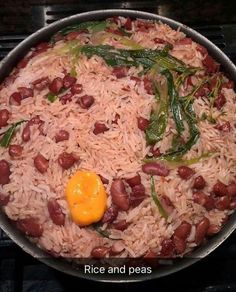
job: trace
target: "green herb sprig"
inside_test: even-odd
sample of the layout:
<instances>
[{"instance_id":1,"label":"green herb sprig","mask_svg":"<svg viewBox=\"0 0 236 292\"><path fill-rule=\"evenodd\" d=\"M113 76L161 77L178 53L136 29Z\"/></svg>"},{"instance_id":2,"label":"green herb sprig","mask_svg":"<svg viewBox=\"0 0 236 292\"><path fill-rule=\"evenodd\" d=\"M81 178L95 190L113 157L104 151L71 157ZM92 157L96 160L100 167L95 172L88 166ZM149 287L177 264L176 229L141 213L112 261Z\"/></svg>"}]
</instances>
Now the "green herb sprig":
<instances>
[{"instance_id":1,"label":"green herb sprig","mask_svg":"<svg viewBox=\"0 0 236 292\"><path fill-rule=\"evenodd\" d=\"M163 217L167 220L169 215L168 214L167 212L162 205L159 199L158 198L155 188L155 184L153 176L151 176L151 194L152 198L158 209L162 217Z\"/></svg>"},{"instance_id":2,"label":"green herb sprig","mask_svg":"<svg viewBox=\"0 0 236 292\"><path fill-rule=\"evenodd\" d=\"M167 86L166 82L163 84L158 84L156 83L154 87L155 95L156 99L160 99L160 104L159 109L153 111L150 117L150 122L148 127L146 131L146 140L148 144L154 144L162 139L164 135L167 126L168 118L168 111L169 107L167 90Z\"/></svg>"},{"instance_id":3,"label":"green herb sprig","mask_svg":"<svg viewBox=\"0 0 236 292\"><path fill-rule=\"evenodd\" d=\"M11 125L8 129L3 136L0 141L0 146L3 147L8 147L14 135L15 131L17 127L18 126L24 122L26 122L26 120L22 120L18 122Z\"/></svg>"}]
</instances>

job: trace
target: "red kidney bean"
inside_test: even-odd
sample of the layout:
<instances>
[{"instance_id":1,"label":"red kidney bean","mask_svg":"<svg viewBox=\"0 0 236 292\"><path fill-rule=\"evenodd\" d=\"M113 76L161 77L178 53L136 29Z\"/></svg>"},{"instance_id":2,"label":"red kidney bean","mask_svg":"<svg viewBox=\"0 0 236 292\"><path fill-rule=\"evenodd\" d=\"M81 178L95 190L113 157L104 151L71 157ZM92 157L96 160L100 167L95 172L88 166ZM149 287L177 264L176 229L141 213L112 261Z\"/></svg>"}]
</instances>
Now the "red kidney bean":
<instances>
[{"instance_id":1,"label":"red kidney bean","mask_svg":"<svg viewBox=\"0 0 236 292\"><path fill-rule=\"evenodd\" d=\"M185 251L186 247L186 241L183 239L176 236L173 236L173 241L175 248L175 250L177 254L181 254Z\"/></svg>"},{"instance_id":2,"label":"red kidney bean","mask_svg":"<svg viewBox=\"0 0 236 292\"><path fill-rule=\"evenodd\" d=\"M13 93L12 93L9 99L9 104L12 105L18 106L22 104L21 103L22 98L20 93L19 92L15 92Z\"/></svg>"},{"instance_id":3,"label":"red kidney bean","mask_svg":"<svg viewBox=\"0 0 236 292\"><path fill-rule=\"evenodd\" d=\"M141 131L144 131L148 128L149 124L149 120L146 119L142 117L138 117L137 119L137 123L138 127Z\"/></svg>"},{"instance_id":4,"label":"red kidney bean","mask_svg":"<svg viewBox=\"0 0 236 292\"><path fill-rule=\"evenodd\" d=\"M99 175L100 178L103 184L109 184L109 180L104 177L101 175Z\"/></svg>"},{"instance_id":5,"label":"red kidney bean","mask_svg":"<svg viewBox=\"0 0 236 292\"><path fill-rule=\"evenodd\" d=\"M168 176L170 171L169 170L165 165L154 162L149 162L151 163L147 163L143 165L142 166L142 171L147 174L153 175L164 176Z\"/></svg>"},{"instance_id":6,"label":"red kidney bean","mask_svg":"<svg viewBox=\"0 0 236 292\"><path fill-rule=\"evenodd\" d=\"M198 246L199 245L201 244L203 240L206 235L208 229L210 225L210 222L208 218L206 217L202 217L204 218L200 220L196 226L195 242Z\"/></svg>"},{"instance_id":7,"label":"red kidney bean","mask_svg":"<svg viewBox=\"0 0 236 292\"><path fill-rule=\"evenodd\" d=\"M174 206L172 202L169 198L168 196L164 195L163 194L160 198L161 203L165 211L169 214L171 214L173 211L175 207Z\"/></svg>"},{"instance_id":8,"label":"red kidney bean","mask_svg":"<svg viewBox=\"0 0 236 292\"><path fill-rule=\"evenodd\" d=\"M140 26L144 26L149 29L152 28L154 28L155 24L153 22L149 22L140 20L137 20L137 26L139 27Z\"/></svg>"},{"instance_id":9,"label":"red kidney bean","mask_svg":"<svg viewBox=\"0 0 236 292\"><path fill-rule=\"evenodd\" d=\"M221 226L213 224L210 224L210 225L207 231L206 235L208 236L212 236L216 234L220 231L221 227Z\"/></svg>"},{"instance_id":10,"label":"red kidney bean","mask_svg":"<svg viewBox=\"0 0 236 292\"><path fill-rule=\"evenodd\" d=\"M149 30L149 29L154 27L154 24L153 23L149 23L145 21L138 20L136 21L137 31L146 32L150 31Z\"/></svg>"},{"instance_id":11,"label":"red kidney bean","mask_svg":"<svg viewBox=\"0 0 236 292\"><path fill-rule=\"evenodd\" d=\"M38 44L35 48L35 50L39 51L44 50L46 50L50 48L52 46L48 43L46 42L42 42Z\"/></svg>"},{"instance_id":12,"label":"red kidney bean","mask_svg":"<svg viewBox=\"0 0 236 292\"><path fill-rule=\"evenodd\" d=\"M194 96L198 98L200 97L207 96L210 92L209 88L207 84L205 84L201 86L194 94Z\"/></svg>"},{"instance_id":13,"label":"red kidney bean","mask_svg":"<svg viewBox=\"0 0 236 292\"><path fill-rule=\"evenodd\" d=\"M191 231L192 226L191 225L191 224L185 221L184 221L175 229L174 233L174 237L175 236L182 239L186 240L188 237Z\"/></svg>"},{"instance_id":14,"label":"red kidney bean","mask_svg":"<svg viewBox=\"0 0 236 292\"><path fill-rule=\"evenodd\" d=\"M166 44L166 41L160 38L157 38L157 37L152 40L157 44Z\"/></svg>"},{"instance_id":15,"label":"red kidney bean","mask_svg":"<svg viewBox=\"0 0 236 292\"><path fill-rule=\"evenodd\" d=\"M37 170L41 173L42 173L42 174L46 172L49 166L49 162L43 155L39 154L34 158L34 165Z\"/></svg>"},{"instance_id":16,"label":"red kidney bean","mask_svg":"<svg viewBox=\"0 0 236 292\"><path fill-rule=\"evenodd\" d=\"M22 132L22 139L24 142L28 142L30 139L31 133L30 128L28 123L27 123Z\"/></svg>"},{"instance_id":17,"label":"red kidney bean","mask_svg":"<svg viewBox=\"0 0 236 292\"><path fill-rule=\"evenodd\" d=\"M35 89L40 91L44 89L49 86L50 81L48 77L43 77L41 78L40 78L32 82L32 84L34 88Z\"/></svg>"},{"instance_id":18,"label":"red kidney bean","mask_svg":"<svg viewBox=\"0 0 236 292\"><path fill-rule=\"evenodd\" d=\"M44 131L43 127L45 123L45 122L40 119L39 115L34 116L36 117L31 118L27 124L26 123L25 129L26 127L25 131L27 131L23 134L25 134L25 140L30 139L30 127L33 125L38 125L38 129L41 135L42 134L43 136L44 132Z\"/></svg>"},{"instance_id":19,"label":"red kidney bean","mask_svg":"<svg viewBox=\"0 0 236 292\"><path fill-rule=\"evenodd\" d=\"M214 127L218 130L226 133L230 132L231 128L230 122L228 121L222 124L218 124Z\"/></svg>"},{"instance_id":20,"label":"red kidney bean","mask_svg":"<svg viewBox=\"0 0 236 292\"><path fill-rule=\"evenodd\" d=\"M195 173L196 172L192 169L186 166L182 166L178 167L178 174L182 179L187 180L191 178Z\"/></svg>"},{"instance_id":21,"label":"red kidney bean","mask_svg":"<svg viewBox=\"0 0 236 292\"><path fill-rule=\"evenodd\" d=\"M2 159L1 161L0 159L0 185L4 185L9 183L10 181L10 174L11 174L10 170L10 166L8 162L6 160Z\"/></svg>"},{"instance_id":22,"label":"red kidney bean","mask_svg":"<svg viewBox=\"0 0 236 292\"><path fill-rule=\"evenodd\" d=\"M46 49L39 49L41 50L36 50L32 51L32 55L31 53L30 58L32 58L46 51Z\"/></svg>"},{"instance_id":23,"label":"red kidney bean","mask_svg":"<svg viewBox=\"0 0 236 292\"><path fill-rule=\"evenodd\" d=\"M105 257L108 252L109 254L110 249L109 247L99 246L96 247L92 249L94 250L91 251L91 255L93 258L100 259Z\"/></svg>"},{"instance_id":24,"label":"red kidney bean","mask_svg":"<svg viewBox=\"0 0 236 292\"><path fill-rule=\"evenodd\" d=\"M194 189L198 189L198 190L202 189L206 186L206 182L204 178L201 176L197 176L199 177L196 177L194 181L193 186Z\"/></svg>"},{"instance_id":25,"label":"red kidney bean","mask_svg":"<svg viewBox=\"0 0 236 292\"><path fill-rule=\"evenodd\" d=\"M214 208L214 199L210 196L207 195L203 192L198 191L200 192L196 192L193 194L193 198L194 202L206 208L207 211L208 209L208 211Z\"/></svg>"},{"instance_id":26,"label":"red kidney bean","mask_svg":"<svg viewBox=\"0 0 236 292\"><path fill-rule=\"evenodd\" d=\"M166 257L173 257L175 249L175 246L172 239L164 239L161 244L161 256Z\"/></svg>"},{"instance_id":27,"label":"red kidney bean","mask_svg":"<svg viewBox=\"0 0 236 292\"><path fill-rule=\"evenodd\" d=\"M208 200L208 196L203 192L194 192L193 195L193 201L198 204L202 206L204 206L207 200Z\"/></svg>"},{"instance_id":28,"label":"red kidney bean","mask_svg":"<svg viewBox=\"0 0 236 292\"><path fill-rule=\"evenodd\" d=\"M222 88L233 89L234 87L234 82L232 81L227 81L229 82L225 82L222 84Z\"/></svg>"},{"instance_id":29,"label":"red kidney bean","mask_svg":"<svg viewBox=\"0 0 236 292\"><path fill-rule=\"evenodd\" d=\"M112 246L110 251L110 255L117 255L121 253L124 249L125 248L123 244L120 242L119 241L115 242Z\"/></svg>"},{"instance_id":30,"label":"red kidney bean","mask_svg":"<svg viewBox=\"0 0 236 292\"><path fill-rule=\"evenodd\" d=\"M10 196L8 195L6 195L0 192L0 206L6 206L8 203L10 199Z\"/></svg>"},{"instance_id":31,"label":"red kidney bean","mask_svg":"<svg viewBox=\"0 0 236 292\"><path fill-rule=\"evenodd\" d=\"M230 198L227 196L221 196L223 197L216 198L215 203L215 208L222 211L228 209L229 209L230 205Z\"/></svg>"},{"instance_id":32,"label":"red kidney bean","mask_svg":"<svg viewBox=\"0 0 236 292\"><path fill-rule=\"evenodd\" d=\"M211 195L209 196L208 197L206 201L204 207L207 208L205 209L209 211L213 209L214 207L215 201L214 203L214 199Z\"/></svg>"},{"instance_id":33,"label":"red kidney bean","mask_svg":"<svg viewBox=\"0 0 236 292\"><path fill-rule=\"evenodd\" d=\"M129 223L125 220L120 220L120 221L113 223L113 228L117 230L124 231L129 225Z\"/></svg>"},{"instance_id":34,"label":"red kidney bean","mask_svg":"<svg viewBox=\"0 0 236 292\"><path fill-rule=\"evenodd\" d=\"M50 92L55 93L53 94L58 94L63 87L63 79L59 77L56 78L55 77L51 83L50 82L49 88Z\"/></svg>"},{"instance_id":35,"label":"red kidney bean","mask_svg":"<svg viewBox=\"0 0 236 292\"><path fill-rule=\"evenodd\" d=\"M231 197L232 197L236 196L236 183L235 182L231 182L227 187L227 194Z\"/></svg>"},{"instance_id":36,"label":"red kidney bean","mask_svg":"<svg viewBox=\"0 0 236 292\"><path fill-rule=\"evenodd\" d=\"M71 88L71 93L74 94L80 94L83 90L83 86L80 84L74 84Z\"/></svg>"},{"instance_id":37,"label":"red kidney bean","mask_svg":"<svg viewBox=\"0 0 236 292\"><path fill-rule=\"evenodd\" d=\"M75 158L75 156L71 153L64 152L60 154L58 158L58 162L59 164L62 168L67 170L73 166L74 164L78 159L79 158Z\"/></svg>"},{"instance_id":38,"label":"red kidney bean","mask_svg":"<svg viewBox=\"0 0 236 292\"><path fill-rule=\"evenodd\" d=\"M112 74L116 76L118 79L121 78L126 77L127 75L127 68L125 67L115 67L112 72Z\"/></svg>"},{"instance_id":39,"label":"red kidney bean","mask_svg":"<svg viewBox=\"0 0 236 292\"><path fill-rule=\"evenodd\" d=\"M42 124L43 121L41 120L39 115L34 116L33 118L31 118L29 122L28 121L29 126L35 125L39 125Z\"/></svg>"},{"instance_id":40,"label":"red kidney bean","mask_svg":"<svg viewBox=\"0 0 236 292\"><path fill-rule=\"evenodd\" d=\"M214 185L212 190L215 195L217 196L221 196L228 195L228 193L227 186L225 184L218 180L216 184Z\"/></svg>"},{"instance_id":41,"label":"red kidney bean","mask_svg":"<svg viewBox=\"0 0 236 292\"><path fill-rule=\"evenodd\" d=\"M6 109L2 109L4 110L0 110L0 128L6 126L7 126L9 118L10 118L10 112Z\"/></svg>"},{"instance_id":42,"label":"red kidney bean","mask_svg":"<svg viewBox=\"0 0 236 292\"><path fill-rule=\"evenodd\" d=\"M132 187L132 190L130 194L130 205L134 207L138 206L145 198L146 196L145 191L145 187L141 184L137 185L136 185Z\"/></svg>"},{"instance_id":43,"label":"red kidney bean","mask_svg":"<svg viewBox=\"0 0 236 292\"><path fill-rule=\"evenodd\" d=\"M131 188L135 186L136 185L140 185L141 183L141 178L139 174L138 174L135 176L124 180L129 184L129 185Z\"/></svg>"},{"instance_id":44,"label":"red kidney bean","mask_svg":"<svg viewBox=\"0 0 236 292\"><path fill-rule=\"evenodd\" d=\"M123 32L117 29L111 28L113 27L109 27L105 29L105 31L110 33L122 36L125 34Z\"/></svg>"},{"instance_id":45,"label":"red kidney bean","mask_svg":"<svg viewBox=\"0 0 236 292\"><path fill-rule=\"evenodd\" d=\"M71 87L71 86L75 84L76 80L76 78L71 76L71 75L68 74L64 76L63 81L63 87L67 89Z\"/></svg>"},{"instance_id":46,"label":"red kidney bean","mask_svg":"<svg viewBox=\"0 0 236 292\"><path fill-rule=\"evenodd\" d=\"M144 88L148 94L153 94L153 85L151 80L146 77L143 79L144 87Z\"/></svg>"},{"instance_id":47,"label":"red kidney bean","mask_svg":"<svg viewBox=\"0 0 236 292\"><path fill-rule=\"evenodd\" d=\"M207 49L199 44L197 44L196 50L200 52L203 56L207 54L208 54L208 53Z\"/></svg>"},{"instance_id":48,"label":"red kidney bean","mask_svg":"<svg viewBox=\"0 0 236 292\"><path fill-rule=\"evenodd\" d=\"M55 141L56 143L70 139L69 138L69 132L65 130L60 130L56 133L55 137Z\"/></svg>"},{"instance_id":49,"label":"red kidney bean","mask_svg":"<svg viewBox=\"0 0 236 292\"><path fill-rule=\"evenodd\" d=\"M80 108L86 109L90 108L94 102L95 100L93 96L89 95L84 95L80 97L79 96L77 103L80 103L78 104L82 107Z\"/></svg>"},{"instance_id":50,"label":"red kidney bean","mask_svg":"<svg viewBox=\"0 0 236 292\"><path fill-rule=\"evenodd\" d=\"M101 134L99 133L103 133L109 130L109 128L103 123L99 122L95 122L94 127L93 133L96 135Z\"/></svg>"},{"instance_id":51,"label":"red kidney bean","mask_svg":"<svg viewBox=\"0 0 236 292\"><path fill-rule=\"evenodd\" d=\"M161 153L159 148L155 148L154 150L154 146L151 146L149 152L150 150L150 152L154 157L158 157L162 154Z\"/></svg>"},{"instance_id":52,"label":"red kidney bean","mask_svg":"<svg viewBox=\"0 0 236 292\"><path fill-rule=\"evenodd\" d=\"M113 203L120 209L126 211L129 209L129 198L123 182L121 179L116 179L112 182L111 187L111 195Z\"/></svg>"},{"instance_id":53,"label":"red kidney bean","mask_svg":"<svg viewBox=\"0 0 236 292\"><path fill-rule=\"evenodd\" d=\"M225 105L226 101L226 98L225 97L221 92L217 97L214 102L214 108L215 106L218 110L222 110L220 109Z\"/></svg>"},{"instance_id":54,"label":"red kidney bean","mask_svg":"<svg viewBox=\"0 0 236 292\"><path fill-rule=\"evenodd\" d=\"M33 89L25 87L18 87L18 90L20 94L22 99L29 98L29 97L33 97Z\"/></svg>"},{"instance_id":55,"label":"red kidney bean","mask_svg":"<svg viewBox=\"0 0 236 292\"><path fill-rule=\"evenodd\" d=\"M140 77L132 76L131 75L130 80L132 80L136 82L136 84L141 82L141 78Z\"/></svg>"},{"instance_id":56,"label":"red kidney bean","mask_svg":"<svg viewBox=\"0 0 236 292\"><path fill-rule=\"evenodd\" d=\"M16 222L17 228L21 230L25 235L33 237L39 237L41 236L43 232L43 228L41 224L39 223L37 218L32 217L30 218L20 219Z\"/></svg>"},{"instance_id":57,"label":"red kidney bean","mask_svg":"<svg viewBox=\"0 0 236 292\"><path fill-rule=\"evenodd\" d=\"M127 21L124 23L124 28L129 31L132 30L132 21L129 17L125 20Z\"/></svg>"},{"instance_id":58,"label":"red kidney bean","mask_svg":"<svg viewBox=\"0 0 236 292\"><path fill-rule=\"evenodd\" d=\"M54 224L59 225L64 225L65 221L65 215L62 211L62 209L58 202L54 199L50 199L48 202L47 206L50 217L52 220Z\"/></svg>"},{"instance_id":59,"label":"red kidney bean","mask_svg":"<svg viewBox=\"0 0 236 292\"><path fill-rule=\"evenodd\" d=\"M67 103L67 102L71 102L72 100L72 96L74 95L70 92L67 93L63 95L59 97L61 98L59 98L61 102L63 105Z\"/></svg>"},{"instance_id":60,"label":"red kidney bean","mask_svg":"<svg viewBox=\"0 0 236 292\"><path fill-rule=\"evenodd\" d=\"M17 65L17 68L20 69L22 69L26 67L30 59L29 57L27 57L23 58Z\"/></svg>"},{"instance_id":61,"label":"red kidney bean","mask_svg":"<svg viewBox=\"0 0 236 292\"><path fill-rule=\"evenodd\" d=\"M111 223L117 218L118 214L118 208L116 206L112 206L108 208L105 212L102 219L102 223Z\"/></svg>"},{"instance_id":62,"label":"red kidney bean","mask_svg":"<svg viewBox=\"0 0 236 292\"><path fill-rule=\"evenodd\" d=\"M181 39L176 41L175 44L176 45L188 45L192 44L192 39L190 38L185 37Z\"/></svg>"},{"instance_id":63,"label":"red kidney bean","mask_svg":"<svg viewBox=\"0 0 236 292\"><path fill-rule=\"evenodd\" d=\"M19 145L10 145L8 149L9 154L12 158L19 157L22 155L23 147Z\"/></svg>"},{"instance_id":64,"label":"red kidney bean","mask_svg":"<svg viewBox=\"0 0 236 292\"><path fill-rule=\"evenodd\" d=\"M205 58L204 58L202 62L203 66L205 66L206 69L208 73L214 73L218 71L219 69L219 64L215 62L213 58L207 54Z\"/></svg>"}]
</instances>

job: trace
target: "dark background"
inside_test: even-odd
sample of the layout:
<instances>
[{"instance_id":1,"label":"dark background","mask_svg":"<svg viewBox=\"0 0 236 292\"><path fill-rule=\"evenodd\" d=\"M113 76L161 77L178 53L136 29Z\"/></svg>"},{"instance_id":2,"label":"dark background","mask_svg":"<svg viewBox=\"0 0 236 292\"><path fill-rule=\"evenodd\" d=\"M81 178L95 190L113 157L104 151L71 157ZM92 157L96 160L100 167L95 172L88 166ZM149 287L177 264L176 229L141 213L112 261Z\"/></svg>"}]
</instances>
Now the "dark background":
<instances>
[{"instance_id":1,"label":"dark background","mask_svg":"<svg viewBox=\"0 0 236 292\"><path fill-rule=\"evenodd\" d=\"M142 1L80 1L70 0L14 1L0 0L0 60L23 39L36 30L61 18L74 14L87 11L109 8L117 8L141 10L166 16L186 24L197 30L207 37L219 47L236 63L236 1L212 1ZM164 278L141 283L121 284L115 284L97 283L76 278L63 274L48 267L27 255L0 231L0 292L53 292L76 291L80 289L95 290L117 289L127 291L141 289L160 291L210 291L236 291L236 233L232 234L220 247L209 256L191 267Z\"/></svg>"}]
</instances>

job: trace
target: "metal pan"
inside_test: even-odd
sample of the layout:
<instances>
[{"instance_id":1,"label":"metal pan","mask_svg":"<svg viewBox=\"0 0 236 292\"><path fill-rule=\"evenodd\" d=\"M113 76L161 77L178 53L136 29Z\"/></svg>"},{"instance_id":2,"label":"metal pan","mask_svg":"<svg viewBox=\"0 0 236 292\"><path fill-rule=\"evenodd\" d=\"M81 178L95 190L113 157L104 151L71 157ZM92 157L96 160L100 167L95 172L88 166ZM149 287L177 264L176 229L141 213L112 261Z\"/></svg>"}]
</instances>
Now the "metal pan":
<instances>
[{"instance_id":1,"label":"metal pan","mask_svg":"<svg viewBox=\"0 0 236 292\"><path fill-rule=\"evenodd\" d=\"M113 274L84 274L83 269L77 267L64 260L51 257L29 240L17 230L15 226L7 217L1 209L0 214L0 226L9 237L26 252L46 264L60 271L77 277L106 282L130 282L143 281L162 277L174 273L191 265L206 256L219 246L234 230L236 226L236 213L232 215L227 223L219 233L207 241L207 243L193 251L189 256L179 260L172 265L162 267L155 270L150 274L146 274L132 275L128 276L121 274L111 275ZM180 30L197 42L201 44L207 48L211 56L215 58L222 66L222 71L226 73L228 77L236 82L236 67L223 52L207 39L197 32L182 24L173 20L153 14L144 12L129 10L111 9L113 10L103 10L87 12L69 17L58 21L36 32L27 38L8 54L0 65L0 81L2 81L11 71L18 61L22 59L29 49L40 42L49 40L52 35L64 27L81 22L92 20L99 20L118 15L134 18L140 18L158 20L169 25L174 29L180 28Z\"/></svg>"}]
</instances>

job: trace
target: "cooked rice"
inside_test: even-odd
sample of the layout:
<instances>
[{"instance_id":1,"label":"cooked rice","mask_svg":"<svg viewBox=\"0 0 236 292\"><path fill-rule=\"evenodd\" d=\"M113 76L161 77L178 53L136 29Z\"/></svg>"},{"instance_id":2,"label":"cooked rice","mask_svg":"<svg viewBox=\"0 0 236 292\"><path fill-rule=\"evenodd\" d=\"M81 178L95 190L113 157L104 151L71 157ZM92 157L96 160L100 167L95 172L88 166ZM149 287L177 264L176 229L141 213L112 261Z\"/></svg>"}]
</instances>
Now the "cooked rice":
<instances>
[{"instance_id":1,"label":"cooked rice","mask_svg":"<svg viewBox=\"0 0 236 292\"><path fill-rule=\"evenodd\" d=\"M59 41L55 47L33 58L19 74L15 82L3 88L0 92L2 109L7 108L11 113L9 124L22 119L28 120L37 114L44 122L44 135L40 135L38 128L32 128L30 141L22 144L21 134L25 124L21 125L11 143L23 145L23 153L20 159L10 159L8 149L0 148L1 159L5 159L11 163L10 183L0 187L0 192L10 194L10 201L4 209L8 217L14 221L36 215L43 227L43 235L35 242L45 250L53 252L63 257L89 257L92 249L100 245L111 246L114 241L100 236L96 231L89 227L81 227L72 221L65 196L65 188L69 178L79 169L90 170L109 179L109 184L105 186L109 196L112 179L132 177L139 172L148 197L138 206L126 212L120 211L117 220L126 220L130 224L125 231L111 230L111 238L120 238L126 249L118 256L124 257L128 256L135 257L142 256L150 249L156 252L160 251L162 240L171 237L174 231L183 220L195 224L205 215L212 224L220 225L222 220L229 211L220 211L215 209L210 211L193 202L192 184L195 177L202 174L208 184L203 192L209 193L217 179L228 185L236 176L235 159L236 115L235 92L231 89L223 89L227 102L223 110L227 113L218 118L219 123L229 121L232 126L230 133L222 133L206 121L200 121L199 126L201 134L199 140L185 156L189 159L208 151L214 150L218 153L191 166L197 173L189 180L183 180L178 176L176 167L165 180L155 175L155 184L158 194L167 195L176 208L167 221L161 216L150 195L150 177L141 171L142 161L149 151L150 146L146 145L145 134L137 128L137 115L149 119L151 109L155 102L152 95L147 94L142 81L138 84L129 78L139 72L139 68L130 68L127 77L118 79L112 73L112 68L108 67L100 57L95 56L89 59L83 55L76 64L77 82L83 85L83 91L79 96L86 94L94 96L95 102L91 108L83 109L73 100L63 106L58 99L52 104L45 99L47 88L34 96L23 100L21 106L9 106L8 98L20 86L28 87L31 82L43 76L48 76L51 80L56 77L63 77L63 70L70 72L72 64L70 58L60 53L65 41ZM144 47L153 49L164 47L152 40L157 36L173 44L185 36L182 32L173 30L167 25L158 23L146 33L133 31L132 39ZM196 42L191 44L175 46L171 53L176 57L193 66L202 66L202 56L196 49ZM56 226L50 218L47 208L47 203L50 198L56 198L67 218L64 226ZM68 170L62 170L57 161L59 154L64 151L76 153L80 157L80 161ZM33 159L40 152L49 162L49 167L46 174L40 174L34 166ZM202 98L194 100L194 108L198 116L209 111L209 106ZM104 122L110 130L100 135L93 135L94 121ZM59 129L67 130L70 134L70 139L56 144L53 138ZM171 136L167 136L156 145L162 151L169 149ZM194 247L195 226L193 226L188 240L190 249ZM167 131L175 132L173 121L170 120ZM112 123L117 113L121 116L117 124ZM107 44L115 45L113 40L106 40ZM111 206L111 196L108 197L107 206ZM0 129L3 133L8 127ZM214 108L215 114L219 112Z\"/></svg>"}]
</instances>

